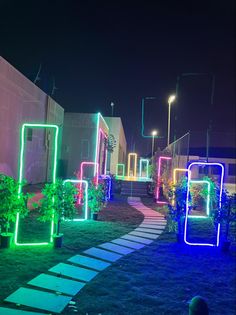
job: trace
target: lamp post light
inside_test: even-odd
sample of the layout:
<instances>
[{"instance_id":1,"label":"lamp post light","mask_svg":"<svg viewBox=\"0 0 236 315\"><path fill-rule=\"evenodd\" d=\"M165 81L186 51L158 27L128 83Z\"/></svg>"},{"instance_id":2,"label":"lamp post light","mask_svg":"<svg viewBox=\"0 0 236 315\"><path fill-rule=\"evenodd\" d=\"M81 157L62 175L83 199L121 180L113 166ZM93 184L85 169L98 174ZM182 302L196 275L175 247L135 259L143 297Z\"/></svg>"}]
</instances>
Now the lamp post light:
<instances>
[{"instance_id":1,"label":"lamp post light","mask_svg":"<svg viewBox=\"0 0 236 315\"><path fill-rule=\"evenodd\" d=\"M153 138L157 135L157 131L155 130L153 130L152 133L152 157L154 153L154 139L156 138Z\"/></svg>"},{"instance_id":2,"label":"lamp post light","mask_svg":"<svg viewBox=\"0 0 236 315\"><path fill-rule=\"evenodd\" d=\"M176 96L174 95L170 95L168 99L168 131L167 142L167 146L169 146L170 142L170 119L171 115L170 114L171 110L171 106L172 102L174 102L176 98Z\"/></svg>"},{"instance_id":3,"label":"lamp post light","mask_svg":"<svg viewBox=\"0 0 236 315\"><path fill-rule=\"evenodd\" d=\"M112 116L113 118L114 108L114 103L112 101L111 104L110 103L112 110Z\"/></svg>"}]
</instances>

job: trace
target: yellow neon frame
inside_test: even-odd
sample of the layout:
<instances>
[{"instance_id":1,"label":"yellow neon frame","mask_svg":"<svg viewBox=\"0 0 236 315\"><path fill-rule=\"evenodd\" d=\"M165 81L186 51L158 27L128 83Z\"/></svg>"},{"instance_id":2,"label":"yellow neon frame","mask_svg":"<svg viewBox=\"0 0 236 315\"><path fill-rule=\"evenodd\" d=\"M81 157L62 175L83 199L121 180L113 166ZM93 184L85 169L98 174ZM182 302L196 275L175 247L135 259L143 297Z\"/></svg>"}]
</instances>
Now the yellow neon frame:
<instances>
[{"instance_id":1,"label":"yellow neon frame","mask_svg":"<svg viewBox=\"0 0 236 315\"><path fill-rule=\"evenodd\" d=\"M137 173L136 174L137 170L137 153L129 153L128 156L128 163L127 176L130 177L136 177ZM128 175L130 174L130 162L131 156L134 156L134 175L132 176Z\"/></svg>"},{"instance_id":2,"label":"yellow neon frame","mask_svg":"<svg viewBox=\"0 0 236 315\"><path fill-rule=\"evenodd\" d=\"M182 168L174 168L173 171L173 185L177 184L176 183L176 173L179 172L188 172L188 169ZM174 194L172 200L172 205L174 206L175 201ZM173 189L175 192L175 187Z\"/></svg>"}]
</instances>

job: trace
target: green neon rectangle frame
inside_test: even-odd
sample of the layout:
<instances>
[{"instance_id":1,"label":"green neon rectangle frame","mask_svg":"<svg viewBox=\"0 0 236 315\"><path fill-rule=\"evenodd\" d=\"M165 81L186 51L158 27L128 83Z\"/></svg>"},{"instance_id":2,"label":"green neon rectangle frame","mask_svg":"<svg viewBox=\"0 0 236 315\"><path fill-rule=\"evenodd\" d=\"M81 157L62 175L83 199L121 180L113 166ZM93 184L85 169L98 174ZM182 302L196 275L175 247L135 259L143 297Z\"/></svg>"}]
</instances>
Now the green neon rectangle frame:
<instances>
[{"instance_id":1,"label":"green neon rectangle frame","mask_svg":"<svg viewBox=\"0 0 236 315\"><path fill-rule=\"evenodd\" d=\"M76 183L80 183L85 184L85 192L86 196L85 201L85 218L80 219L76 219L70 220L68 221L83 221L88 220L88 182L85 180L79 180L67 179L63 181L63 185L67 182Z\"/></svg>"},{"instance_id":2,"label":"green neon rectangle frame","mask_svg":"<svg viewBox=\"0 0 236 315\"><path fill-rule=\"evenodd\" d=\"M148 179L149 177L148 166L149 168L149 161L150 160L141 158L140 160L139 167L139 177L144 179ZM143 163L146 163L146 176L142 177L141 174L142 176L142 170L143 166L142 168Z\"/></svg>"},{"instance_id":3,"label":"green neon rectangle frame","mask_svg":"<svg viewBox=\"0 0 236 315\"><path fill-rule=\"evenodd\" d=\"M208 218L210 214L210 182L206 180L190 180L190 184L207 184L208 192L207 196L206 209L206 215L198 216L189 214L188 217L189 218L193 218L197 219Z\"/></svg>"},{"instance_id":4,"label":"green neon rectangle frame","mask_svg":"<svg viewBox=\"0 0 236 315\"><path fill-rule=\"evenodd\" d=\"M121 163L118 163L116 166L116 177L120 178L125 176L125 165ZM122 171L123 175L118 175L118 168L121 167L122 167L123 171L123 173Z\"/></svg>"},{"instance_id":5,"label":"green neon rectangle frame","mask_svg":"<svg viewBox=\"0 0 236 315\"><path fill-rule=\"evenodd\" d=\"M55 136L54 140L55 146L53 161L53 165L52 172L53 183L55 183L56 179L57 162L58 144L58 140L59 128L57 125L51 124L28 123L27 123L23 124L21 129L20 144L20 148L19 169L19 175L18 179L19 183L18 193L19 195L22 191L23 174L24 168L24 161L25 139L25 130L28 128L51 128L55 129ZM32 243L19 243L18 240L19 215L19 213L18 212L16 218L15 231L14 242L16 246L31 246L48 245L53 241L54 223L54 215L53 215L51 223L50 238L50 242Z\"/></svg>"}]
</instances>

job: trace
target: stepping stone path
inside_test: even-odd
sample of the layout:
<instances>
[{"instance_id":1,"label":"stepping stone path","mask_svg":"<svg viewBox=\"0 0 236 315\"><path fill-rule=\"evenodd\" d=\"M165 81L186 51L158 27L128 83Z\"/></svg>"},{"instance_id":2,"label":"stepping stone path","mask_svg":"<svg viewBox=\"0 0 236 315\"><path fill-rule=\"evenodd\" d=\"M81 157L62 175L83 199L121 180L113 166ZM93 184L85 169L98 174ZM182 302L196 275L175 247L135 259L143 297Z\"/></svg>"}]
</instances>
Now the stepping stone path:
<instances>
[{"instance_id":1,"label":"stepping stone path","mask_svg":"<svg viewBox=\"0 0 236 315\"><path fill-rule=\"evenodd\" d=\"M81 254L73 256L66 261L69 263L60 263L49 269L48 273L44 273L39 275L27 283L28 287L21 287L7 297L4 301L19 305L18 309L10 308L0 307L0 315L43 315L47 311L55 313L61 313L75 295L90 281L101 271L104 270L114 262L125 256L150 244L159 237L165 228L166 222L163 215L147 207L142 204L139 197L128 197L128 203L144 215L144 220L139 226L129 233L113 240L88 249ZM20 305L45 311L41 313L34 311L19 310Z\"/></svg>"}]
</instances>

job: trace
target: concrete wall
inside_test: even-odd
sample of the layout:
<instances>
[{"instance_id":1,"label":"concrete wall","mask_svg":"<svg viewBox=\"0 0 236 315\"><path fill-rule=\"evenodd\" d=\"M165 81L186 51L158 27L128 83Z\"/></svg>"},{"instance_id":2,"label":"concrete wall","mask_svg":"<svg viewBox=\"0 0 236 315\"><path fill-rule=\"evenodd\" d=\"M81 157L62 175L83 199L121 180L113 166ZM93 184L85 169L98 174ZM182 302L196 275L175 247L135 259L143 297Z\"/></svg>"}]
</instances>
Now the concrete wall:
<instances>
[{"instance_id":1,"label":"concrete wall","mask_svg":"<svg viewBox=\"0 0 236 315\"><path fill-rule=\"evenodd\" d=\"M111 174L116 174L116 167L117 163L122 163L126 164L126 155L127 145L124 131L121 119L120 117L105 117L105 119L109 127L109 133L113 135L115 137L116 143L116 148L115 146L114 151L110 156L110 169L109 169Z\"/></svg>"},{"instance_id":2,"label":"concrete wall","mask_svg":"<svg viewBox=\"0 0 236 315\"><path fill-rule=\"evenodd\" d=\"M96 114L80 113L65 113L64 122L63 136L62 149L62 171L61 175L65 178L70 178L75 177L77 172L80 170L80 166L81 162L85 161L94 162L97 156L97 161L99 161L99 172L100 174L105 172L105 148L103 139L101 139L99 148L96 155L97 132L97 128L102 130L107 136L109 131L104 120L101 115ZM92 166L90 171L87 171L87 175L85 177L89 178L93 178L93 170Z\"/></svg>"},{"instance_id":3,"label":"concrete wall","mask_svg":"<svg viewBox=\"0 0 236 315\"><path fill-rule=\"evenodd\" d=\"M56 123L62 126L63 122L64 111L61 107L34 84L1 57L0 58L0 172L18 178L18 160L20 145L20 129L23 123L29 122L34 123ZM50 179L48 168L52 167L48 161L50 161L50 149L52 153L51 141L48 144L48 150L45 141L45 131L33 129L32 140L26 142L25 166L24 173L24 178L30 183L44 182Z\"/></svg>"}]
</instances>

